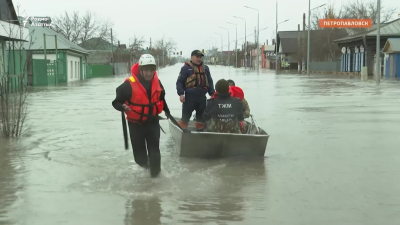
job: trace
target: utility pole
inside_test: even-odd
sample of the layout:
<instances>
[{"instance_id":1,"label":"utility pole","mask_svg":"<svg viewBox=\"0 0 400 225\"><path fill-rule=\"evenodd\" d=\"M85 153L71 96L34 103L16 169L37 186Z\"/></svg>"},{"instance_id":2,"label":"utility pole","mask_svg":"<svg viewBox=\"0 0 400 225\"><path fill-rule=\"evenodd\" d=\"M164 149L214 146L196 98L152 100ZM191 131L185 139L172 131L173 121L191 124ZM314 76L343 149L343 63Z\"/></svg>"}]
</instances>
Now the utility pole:
<instances>
[{"instance_id":1,"label":"utility pole","mask_svg":"<svg viewBox=\"0 0 400 225\"><path fill-rule=\"evenodd\" d=\"M381 68L380 51L380 13L381 9L380 4L380 0L377 0L377 28L376 45L376 81L378 85L380 82L381 72Z\"/></svg>"},{"instance_id":2,"label":"utility pole","mask_svg":"<svg viewBox=\"0 0 400 225\"><path fill-rule=\"evenodd\" d=\"M307 66L306 64L307 70L307 75L311 74L310 73L310 12L311 14L310 1L312 0L309 0L309 5L308 22L308 36L307 53Z\"/></svg>"},{"instance_id":3,"label":"utility pole","mask_svg":"<svg viewBox=\"0 0 400 225\"><path fill-rule=\"evenodd\" d=\"M45 60L47 60L46 47L46 35L47 34L43 33L44 45L44 56Z\"/></svg>"},{"instance_id":4,"label":"utility pole","mask_svg":"<svg viewBox=\"0 0 400 225\"><path fill-rule=\"evenodd\" d=\"M128 41L129 55L129 62L127 70L129 74L129 68L131 68L132 64L131 66L132 62L132 50L133 46L131 46L130 42L130 38Z\"/></svg>"},{"instance_id":5,"label":"utility pole","mask_svg":"<svg viewBox=\"0 0 400 225\"><path fill-rule=\"evenodd\" d=\"M278 1L276 0L276 32L275 49L275 60L276 58L275 62L276 62L275 64L275 69L277 74L278 72L278 43L277 45L278 37Z\"/></svg>"},{"instance_id":6,"label":"utility pole","mask_svg":"<svg viewBox=\"0 0 400 225\"><path fill-rule=\"evenodd\" d=\"M117 52L117 60L119 64L120 60L119 62L120 58L119 60L120 55L120 50L119 52L120 48L120 41L118 41ZM117 69L117 74L121 74L119 72L119 65Z\"/></svg>"},{"instance_id":7,"label":"utility pole","mask_svg":"<svg viewBox=\"0 0 400 225\"><path fill-rule=\"evenodd\" d=\"M115 73L114 66L115 68L114 59L113 44L113 40L112 27L111 30L111 41L112 55L112 64L113 64L112 68L113 66L112 71L113 75L115 75Z\"/></svg>"},{"instance_id":8,"label":"utility pole","mask_svg":"<svg viewBox=\"0 0 400 225\"><path fill-rule=\"evenodd\" d=\"M246 53L245 56L245 69L247 69L247 45L246 32L247 28L246 27L246 19L245 21L245 47L244 48Z\"/></svg>"},{"instance_id":9,"label":"utility pole","mask_svg":"<svg viewBox=\"0 0 400 225\"><path fill-rule=\"evenodd\" d=\"M257 32L256 28L255 26L254 34L255 38L255 42L257 42L257 36L256 38ZM256 48L257 52L256 57L258 58L258 42L256 46L257 46ZM258 60L257 58L256 63L254 63L254 66L258 66Z\"/></svg>"},{"instance_id":10,"label":"utility pole","mask_svg":"<svg viewBox=\"0 0 400 225\"><path fill-rule=\"evenodd\" d=\"M58 84L58 51L57 47L58 49L57 42L57 35L53 35L55 36L55 57L56 55L55 59L56 57L55 64L55 84Z\"/></svg>"},{"instance_id":11,"label":"utility pole","mask_svg":"<svg viewBox=\"0 0 400 225\"><path fill-rule=\"evenodd\" d=\"M237 47L237 24L236 26L236 42L235 46L236 58L236 68L240 67L238 65L237 58L238 60L237 52L238 54Z\"/></svg>"},{"instance_id":12,"label":"utility pole","mask_svg":"<svg viewBox=\"0 0 400 225\"><path fill-rule=\"evenodd\" d=\"M257 31L258 29L257 34L257 72L259 72L259 71L260 64L259 66L260 61L259 63L260 57L260 52L259 37L259 30L260 32L259 27L259 10L257 10L258 12L258 17L257 28L258 26Z\"/></svg>"}]
</instances>

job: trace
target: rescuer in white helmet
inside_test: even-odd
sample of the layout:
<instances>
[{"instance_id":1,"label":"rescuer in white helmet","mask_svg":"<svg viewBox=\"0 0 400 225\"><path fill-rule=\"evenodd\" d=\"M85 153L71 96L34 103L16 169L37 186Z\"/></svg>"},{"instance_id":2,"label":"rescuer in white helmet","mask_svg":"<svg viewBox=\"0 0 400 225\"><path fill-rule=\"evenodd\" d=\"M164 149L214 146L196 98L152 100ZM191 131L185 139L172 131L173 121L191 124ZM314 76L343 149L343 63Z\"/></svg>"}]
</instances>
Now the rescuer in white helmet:
<instances>
[{"instance_id":1,"label":"rescuer in white helmet","mask_svg":"<svg viewBox=\"0 0 400 225\"><path fill-rule=\"evenodd\" d=\"M165 100L165 91L156 73L156 62L154 57L150 54L143 54L137 63L132 66L131 71L131 76L125 80L123 84L116 89L116 97L112 104L115 109L125 113L128 123L130 136L135 162L140 166L144 168L150 168L151 177L157 177L161 169L161 160L159 144L160 134L159 115L163 110L168 118L170 116L170 112Z\"/></svg>"}]
</instances>

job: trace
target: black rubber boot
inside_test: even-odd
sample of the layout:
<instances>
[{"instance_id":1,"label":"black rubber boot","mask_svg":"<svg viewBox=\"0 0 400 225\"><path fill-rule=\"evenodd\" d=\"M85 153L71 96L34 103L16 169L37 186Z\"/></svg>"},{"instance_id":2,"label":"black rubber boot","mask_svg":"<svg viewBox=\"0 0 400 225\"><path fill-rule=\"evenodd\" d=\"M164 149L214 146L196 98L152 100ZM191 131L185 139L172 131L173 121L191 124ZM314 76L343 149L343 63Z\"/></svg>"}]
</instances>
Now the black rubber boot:
<instances>
[{"instance_id":1,"label":"black rubber boot","mask_svg":"<svg viewBox=\"0 0 400 225\"><path fill-rule=\"evenodd\" d=\"M150 174L152 178L154 178L158 177L159 174L161 170L161 162L160 155L155 155L157 156L152 156L150 159Z\"/></svg>"}]
</instances>

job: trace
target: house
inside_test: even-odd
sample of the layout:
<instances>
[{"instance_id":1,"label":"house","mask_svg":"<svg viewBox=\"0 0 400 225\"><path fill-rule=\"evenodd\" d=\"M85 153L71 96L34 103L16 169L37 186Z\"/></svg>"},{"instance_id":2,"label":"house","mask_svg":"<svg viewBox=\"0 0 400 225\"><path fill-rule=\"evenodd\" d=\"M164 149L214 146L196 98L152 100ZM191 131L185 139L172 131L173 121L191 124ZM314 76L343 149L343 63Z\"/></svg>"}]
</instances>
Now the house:
<instances>
[{"instance_id":1,"label":"house","mask_svg":"<svg viewBox=\"0 0 400 225\"><path fill-rule=\"evenodd\" d=\"M261 60L262 62L262 68L264 68L271 69L276 67L274 67L275 63L275 44L271 45L263 45L261 50L263 53ZM274 39L273 42L274 44Z\"/></svg>"},{"instance_id":2,"label":"house","mask_svg":"<svg viewBox=\"0 0 400 225\"><path fill-rule=\"evenodd\" d=\"M22 49L22 43L29 41L29 31L25 28L20 25L12 0L0 0L0 4L1 8L0 13L0 86L4 84L8 80L6 79L11 78L12 88L17 88L19 83L17 79L20 79L16 76L26 75L26 68L20 66L25 64L24 62L20 62L20 55L16 55L14 50L18 49ZM22 55L22 60L26 59ZM12 48L13 45L14 51Z\"/></svg>"},{"instance_id":3,"label":"house","mask_svg":"<svg viewBox=\"0 0 400 225\"><path fill-rule=\"evenodd\" d=\"M95 37L87 40L78 45L84 48L90 50L90 54L87 59L87 63L91 65L106 66L110 65L114 67L112 74L123 74L131 70L129 65L132 60L131 49L127 48L126 44L120 44L119 40L117 45L113 45L108 41L104 38L99 37Z\"/></svg>"},{"instance_id":4,"label":"house","mask_svg":"<svg viewBox=\"0 0 400 225\"><path fill-rule=\"evenodd\" d=\"M278 62L288 62L288 69L297 70L300 68L305 68L307 59L308 31L279 31L277 37L278 57ZM340 49L334 44L333 40L347 36L347 33L345 29L322 29L318 30L310 30L310 70L312 70L311 65L312 62L330 62L340 60ZM278 69L280 65L278 64Z\"/></svg>"},{"instance_id":5,"label":"house","mask_svg":"<svg viewBox=\"0 0 400 225\"><path fill-rule=\"evenodd\" d=\"M89 53L89 51L68 40L63 34L58 33L50 27L34 26L27 24L27 27L31 36L30 42L25 43L23 47L27 50L28 83L33 86L38 85L59 84L57 83L69 82L86 79L86 59ZM56 51L58 56L58 63L55 63L56 57Z\"/></svg>"},{"instance_id":6,"label":"house","mask_svg":"<svg viewBox=\"0 0 400 225\"><path fill-rule=\"evenodd\" d=\"M399 78L400 76L400 38L389 38L385 44L383 48L383 53L385 54L384 61L384 73L386 77L394 77Z\"/></svg>"},{"instance_id":7,"label":"house","mask_svg":"<svg viewBox=\"0 0 400 225\"><path fill-rule=\"evenodd\" d=\"M334 40L334 41L339 47L342 51L341 64L341 72L349 72L359 74L362 68L364 67L368 75L373 75L375 70L376 44L377 28L375 25L372 29L356 34L346 37ZM400 18L381 25L380 32L380 49L382 49L389 38L400 37ZM383 57L381 57L382 61L380 62L383 66Z\"/></svg>"}]
</instances>

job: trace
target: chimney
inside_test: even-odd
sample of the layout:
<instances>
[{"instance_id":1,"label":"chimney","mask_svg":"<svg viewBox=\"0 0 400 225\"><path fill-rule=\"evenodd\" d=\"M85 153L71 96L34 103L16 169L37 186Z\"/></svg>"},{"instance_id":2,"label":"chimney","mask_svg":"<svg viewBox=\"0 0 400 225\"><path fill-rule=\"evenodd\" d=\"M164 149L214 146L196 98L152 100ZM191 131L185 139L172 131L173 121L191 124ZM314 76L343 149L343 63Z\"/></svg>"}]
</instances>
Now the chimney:
<instances>
[{"instance_id":1,"label":"chimney","mask_svg":"<svg viewBox=\"0 0 400 225\"><path fill-rule=\"evenodd\" d=\"M266 45L268 45L268 38L266 41Z\"/></svg>"},{"instance_id":2,"label":"chimney","mask_svg":"<svg viewBox=\"0 0 400 225\"><path fill-rule=\"evenodd\" d=\"M306 16L305 15L307 14L303 13L303 31L305 31L305 27L306 23L305 20L306 22L305 18Z\"/></svg>"}]
</instances>

